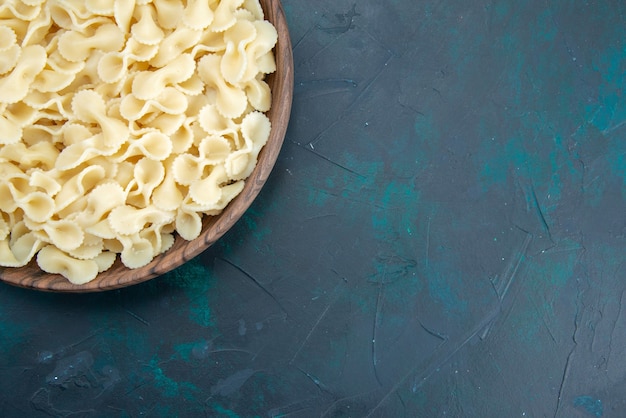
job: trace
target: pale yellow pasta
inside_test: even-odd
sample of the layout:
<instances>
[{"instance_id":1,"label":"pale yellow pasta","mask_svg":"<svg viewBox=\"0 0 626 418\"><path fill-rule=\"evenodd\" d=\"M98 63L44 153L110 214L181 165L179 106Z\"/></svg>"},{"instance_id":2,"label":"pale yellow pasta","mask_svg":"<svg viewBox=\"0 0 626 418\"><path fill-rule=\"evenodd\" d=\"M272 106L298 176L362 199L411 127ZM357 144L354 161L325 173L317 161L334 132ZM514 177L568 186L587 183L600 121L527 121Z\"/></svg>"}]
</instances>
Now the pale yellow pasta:
<instances>
[{"instance_id":1,"label":"pale yellow pasta","mask_svg":"<svg viewBox=\"0 0 626 418\"><path fill-rule=\"evenodd\" d=\"M49 9L45 8L42 8L34 19L30 20L21 42L22 46L39 44L43 42L49 31L51 25ZM42 0L39 4L43 3Z\"/></svg>"},{"instance_id":2,"label":"pale yellow pasta","mask_svg":"<svg viewBox=\"0 0 626 418\"><path fill-rule=\"evenodd\" d=\"M7 13L12 15L21 20L26 21L30 21L36 17L40 10L40 5L28 5L27 3L20 1L7 1L0 5L0 13L4 14Z\"/></svg>"},{"instance_id":3,"label":"pale yellow pasta","mask_svg":"<svg viewBox=\"0 0 626 418\"><path fill-rule=\"evenodd\" d=\"M50 239L50 243L54 245L62 251L70 251L80 247L83 242L84 236L84 230L77 223L70 220L62 219L64 220L49 220L42 225L42 228L46 233Z\"/></svg>"},{"instance_id":4,"label":"pale yellow pasta","mask_svg":"<svg viewBox=\"0 0 626 418\"><path fill-rule=\"evenodd\" d=\"M192 240L196 238L200 235L202 228L202 220L201 216L198 212L191 210L185 210L181 208L177 211L175 222L176 229L181 237L187 240Z\"/></svg>"},{"instance_id":5,"label":"pale yellow pasta","mask_svg":"<svg viewBox=\"0 0 626 418\"><path fill-rule=\"evenodd\" d=\"M21 48L17 44L13 44L4 49L0 51L0 74L4 74L12 70L16 65L21 54Z\"/></svg>"},{"instance_id":6,"label":"pale yellow pasta","mask_svg":"<svg viewBox=\"0 0 626 418\"><path fill-rule=\"evenodd\" d=\"M125 204L127 194L119 184L111 182L102 184L92 189L87 198L87 205L84 211L78 213L75 219L78 224L84 228L94 225L105 219L110 211L117 207Z\"/></svg>"},{"instance_id":7,"label":"pale yellow pasta","mask_svg":"<svg viewBox=\"0 0 626 418\"><path fill-rule=\"evenodd\" d=\"M138 231L134 235L124 235L117 238L123 246L121 253L121 259L124 264L125 265L130 268L139 268L148 264L158 253L154 248L150 240L141 237Z\"/></svg>"},{"instance_id":8,"label":"pale yellow pasta","mask_svg":"<svg viewBox=\"0 0 626 418\"><path fill-rule=\"evenodd\" d=\"M114 14L114 6L115 0L85 0L85 5L86 9L98 15L103 15L110 16Z\"/></svg>"},{"instance_id":9,"label":"pale yellow pasta","mask_svg":"<svg viewBox=\"0 0 626 418\"><path fill-rule=\"evenodd\" d=\"M166 29L172 29L176 28L184 12L184 7L181 1L161 0L151 0L157 12L157 20L160 27Z\"/></svg>"},{"instance_id":10,"label":"pale yellow pasta","mask_svg":"<svg viewBox=\"0 0 626 418\"><path fill-rule=\"evenodd\" d=\"M195 30L184 26L175 29L172 33L165 37L159 45L159 49L155 57L150 60L150 64L158 68L162 67L178 59L187 50L197 44L201 37L202 33L200 30Z\"/></svg>"},{"instance_id":11,"label":"pale yellow pasta","mask_svg":"<svg viewBox=\"0 0 626 418\"><path fill-rule=\"evenodd\" d=\"M185 53L178 56L175 61L171 62L164 66L152 71L141 71L134 77L132 85L132 92L138 98L144 100L152 99L158 96L169 85L180 83L188 79L193 75L195 68L195 62L190 54Z\"/></svg>"},{"instance_id":12,"label":"pale yellow pasta","mask_svg":"<svg viewBox=\"0 0 626 418\"><path fill-rule=\"evenodd\" d=\"M165 160L172 153L172 144L167 135L158 130L149 130L140 137L127 144L109 158L114 161L123 161L136 156L145 156L150 159L157 161Z\"/></svg>"},{"instance_id":13,"label":"pale yellow pasta","mask_svg":"<svg viewBox=\"0 0 626 418\"><path fill-rule=\"evenodd\" d=\"M225 162L227 158L232 152L231 143L225 138L221 136L208 136L203 138L198 145L198 152L200 157L209 164L220 164Z\"/></svg>"},{"instance_id":14,"label":"pale yellow pasta","mask_svg":"<svg viewBox=\"0 0 626 418\"><path fill-rule=\"evenodd\" d=\"M124 35L118 27L114 24L105 24L97 27L93 32L82 33L78 31L68 31L63 33L58 40L58 49L63 58L69 61L74 62L85 61L90 54L92 50L97 50L107 52L120 50L124 44Z\"/></svg>"},{"instance_id":15,"label":"pale yellow pasta","mask_svg":"<svg viewBox=\"0 0 626 418\"><path fill-rule=\"evenodd\" d=\"M135 12L136 23L133 24L130 31L133 38L141 44L150 45L155 45L162 41L164 33L155 20L156 20L156 10L149 5L138 6Z\"/></svg>"},{"instance_id":16,"label":"pale yellow pasta","mask_svg":"<svg viewBox=\"0 0 626 418\"><path fill-rule=\"evenodd\" d=\"M219 201L222 193L221 186L229 180L223 165L218 165L213 167L209 175L205 177L193 181L189 187L189 195L194 201L200 205L205 206L213 205Z\"/></svg>"},{"instance_id":17,"label":"pale yellow pasta","mask_svg":"<svg viewBox=\"0 0 626 418\"><path fill-rule=\"evenodd\" d=\"M208 54L201 58L198 63L198 73L203 82L205 83L208 89L212 89L216 97L216 105L219 112L224 116L228 118L236 118L242 115L246 108L248 103L246 95L242 88L233 85L224 80L220 69L222 57L215 54Z\"/></svg>"},{"instance_id":18,"label":"pale yellow pasta","mask_svg":"<svg viewBox=\"0 0 626 418\"><path fill-rule=\"evenodd\" d=\"M10 232L10 226L8 222L4 219L0 217L0 241L4 240L9 236Z\"/></svg>"},{"instance_id":19,"label":"pale yellow pasta","mask_svg":"<svg viewBox=\"0 0 626 418\"><path fill-rule=\"evenodd\" d=\"M84 284L94 279L97 275L99 271L99 266L97 262L93 260L81 260L70 256L64 252L52 245L47 245L40 250L37 256L37 262L41 269L49 273L60 274L67 278L71 282L75 284Z\"/></svg>"},{"instance_id":20,"label":"pale yellow pasta","mask_svg":"<svg viewBox=\"0 0 626 418\"><path fill-rule=\"evenodd\" d=\"M34 79L44 67L46 62L46 51L41 45L30 45L23 48L15 65L8 75L6 75L0 79L0 103L14 103L23 99L28 92L30 85Z\"/></svg>"},{"instance_id":21,"label":"pale yellow pasta","mask_svg":"<svg viewBox=\"0 0 626 418\"><path fill-rule=\"evenodd\" d=\"M119 28L125 33L129 32L131 22L135 8L135 5L139 3L134 0L118 0L114 2L113 10L114 9L113 13L114 19Z\"/></svg>"},{"instance_id":22,"label":"pale yellow pasta","mask_svg":"<svg viewBox=\"0 0 626 418\"><path fill-rule=\"evenodd\" d=\"M236 20L234 13L236 9L242 6L243 0L221 0L215 9L212 24L212 30L219 32L224 31L230 27L235 24Z\"/></svg>"},{"instance_id":23,"label":"pale yellow pasta","mask_svg":"<svg viewBox=\"0 0 626 418\"><path fill-rule=\"evenodd\" d=\"M112 266L117 257L129 268L140 268L173 246L176 235L191 241L201 234L204 216L218 215L242 190L269 135L270 121L262 112L269 110L272 95L263 77L276 70L272 51L277 39L275 28L265 20L258 0L21 0L0 3L0 267L21 267L35 258L42 271L62 275L75 284L85 284Z\"/></svg>"},{"instance_id":24,"label":"pale yellow pasta","mask_svg":"<svg viewBox=\"0 0 626 418\"><path fill-rule=\"evenodd\" d=\"M201 30L207 28L212 23L214 14L210 3L215 3L205 0L188 0L187 4L183 12L182 19L183 24L188 27L195 30Z\"/></svg>"},{"instance_id":25,"label":"pale yellow pasta","mask_svg":"<svg viewBox=\"0 0 626 418\"><path fill-rule=\"evenodd\" d=\"M152 203L159 209L168 211L175 210L179 207L183 200L184 196L181 190L183 187L176 182L172 168L172 162L168 161L166 164L165 176L163 180L154 190L152 196Z\"/></svg>"},{"instance_id":26,"label":"pale yellow pasta","mask_svg":"<svg viewBox=\"0 0 626 418\"><path fill-rule=\"evenodd\" d=\"M150 159L146 157L141 159L134 167L134 179L130 182L125 191L127 192L127 203L139 208L143 208L150 205L151 197L154 190L161 182L165 176L165 171L161 162Z\"/></svg>"},{"instance_id":27,"label":"pale yellow pasta","mask_svg":"<svg viewBox=\"0 0 626 418\"><path fill-rule=\"evenodd\" d=\"M132 93L125 96L120 103L120 115L125 119L129 121L134 121L139 119L151 112L161 112L174 115L182 114L186 112L188 105L188 100L186 95L173 87L165 87L161 93L156 97L152 99L144 100L139 99Z\"/></svg>"},{"instance_id":28,"label":"pale yellow pasta","mask_svg":"<svg viewBox=\"0 0 626 418\"><path fill-rule=\"evenodd\" d=\"M242 81L246 81L244 77L252 63L248 63L248 55L246 51L248 47L257 37L257 32L253 23L247 20L239 20L224 33L224 39L226 43L226 49L220 63L221 72L225 80L230 83L237 83Z\"/></svg>"},{"instance_id":29,"label":"pale yellow pasta","mask_svg":"<svg viewBox=\"0 0 626 418\"><path fill-rule=\"evenodd\" d=\"M0 144L13 144L18 142L22 136L23 132L22 128L19 124L14 121L3 115L0 115L0 132L2 132L0 139Z\"/></svg>"}]
</instances>

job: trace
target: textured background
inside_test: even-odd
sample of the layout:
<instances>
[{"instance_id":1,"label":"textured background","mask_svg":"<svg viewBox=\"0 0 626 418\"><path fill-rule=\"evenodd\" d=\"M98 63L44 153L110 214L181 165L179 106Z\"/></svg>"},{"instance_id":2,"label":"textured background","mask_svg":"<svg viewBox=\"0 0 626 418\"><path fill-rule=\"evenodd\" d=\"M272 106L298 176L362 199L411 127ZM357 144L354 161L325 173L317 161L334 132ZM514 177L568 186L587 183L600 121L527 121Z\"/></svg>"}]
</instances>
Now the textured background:
<instances>
[{"instance_id":1,"label":"textured background","mask_svg":"<svg viewBox=\"0 0 626 418\"><path fill-rule=\"evenodd\" d=\"M114 416L411 417L623 417L626 413L626 177L626 6L622 1L512 0L477 1L427 0L283 0L294 46L296 85L290 130L273 174L251 209L223 239L189 264L142 285L102 294L56 296L0 285L0 408L3 416Z\"/></svg>"}]
</instances>

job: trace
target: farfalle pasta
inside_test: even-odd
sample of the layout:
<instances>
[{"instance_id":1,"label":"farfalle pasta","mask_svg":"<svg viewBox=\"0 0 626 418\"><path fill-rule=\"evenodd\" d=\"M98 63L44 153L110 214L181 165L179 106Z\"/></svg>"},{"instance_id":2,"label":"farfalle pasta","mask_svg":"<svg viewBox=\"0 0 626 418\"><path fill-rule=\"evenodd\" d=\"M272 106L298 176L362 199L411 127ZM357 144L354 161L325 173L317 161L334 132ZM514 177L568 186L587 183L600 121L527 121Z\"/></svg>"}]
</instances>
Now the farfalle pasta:
<instances>
[{"instance_id":1,"label":"farfalle pasta","mask_svg":"<svg viewBox=\"0 0 626 418\"><path fill-rule=\"evenodd\" d=\"M0 4L0 267L21 267L34 260L46 272L63 275L74 284L85 284L112 266L117 256L128 268L140 268L174 245L174 233L190 241L201 234L203 216L218 215L241 190L255 166L259 152L269 138L270 121L263 113L270 109L271 93L263 78L276 70L272 51L277 41L276 29L265 20L258 0L85 0L16 0Z\"/></svg>"}]
</instances>

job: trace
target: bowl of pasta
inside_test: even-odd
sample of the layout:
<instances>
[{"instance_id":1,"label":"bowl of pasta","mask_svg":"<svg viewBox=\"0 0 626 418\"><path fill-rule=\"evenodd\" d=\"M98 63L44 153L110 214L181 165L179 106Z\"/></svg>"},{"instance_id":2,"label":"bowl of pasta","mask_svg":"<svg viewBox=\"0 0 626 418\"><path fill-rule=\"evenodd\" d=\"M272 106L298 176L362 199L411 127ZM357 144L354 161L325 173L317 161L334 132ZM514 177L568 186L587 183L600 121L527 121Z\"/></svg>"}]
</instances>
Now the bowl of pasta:
<instances>
[{"instance_id":1,"label":"bowl of pasta","mask_svg":"<svg viewBox=\"0 0 626 418\"><path fill-rule=\"evenodd\" d=\"M287 129L293 93L293 58L285 16L280 0L152 0L140 2L35 0L0 4L4 16L0 24L0 280L16 286L46 291L89 292L114 289L140 283L168 272L200 254L228 231L251 205L268 178L278 156Z\"/></svg>"}]
</instances>

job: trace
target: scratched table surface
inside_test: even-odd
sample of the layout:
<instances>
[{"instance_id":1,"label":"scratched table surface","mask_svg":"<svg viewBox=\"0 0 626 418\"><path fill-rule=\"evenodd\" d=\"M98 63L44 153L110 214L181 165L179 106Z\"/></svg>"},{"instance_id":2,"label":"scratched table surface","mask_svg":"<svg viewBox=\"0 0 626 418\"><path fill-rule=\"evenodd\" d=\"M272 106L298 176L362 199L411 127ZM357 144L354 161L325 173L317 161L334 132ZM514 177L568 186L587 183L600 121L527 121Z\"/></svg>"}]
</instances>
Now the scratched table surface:
<instances>
[{"instance_id":1,"label":"scratched table surface","mask_svg":"<svg viewBox=\"0 0 626 418\"><path fill-rule=\"evenodd\" d=\"M77 295L47 294L0 285L0 407L2 417L182 416L269 417L624 417L626 413L626 75L626 5L621 1L510 0L474 1L284 0L294 50L296 86L290 127L274 172L250 210L218 243L186 265L144 284L99 294Z\"/></svg>"}]
</instances>

